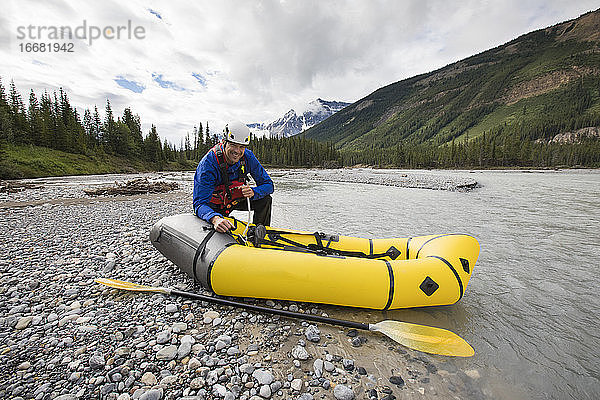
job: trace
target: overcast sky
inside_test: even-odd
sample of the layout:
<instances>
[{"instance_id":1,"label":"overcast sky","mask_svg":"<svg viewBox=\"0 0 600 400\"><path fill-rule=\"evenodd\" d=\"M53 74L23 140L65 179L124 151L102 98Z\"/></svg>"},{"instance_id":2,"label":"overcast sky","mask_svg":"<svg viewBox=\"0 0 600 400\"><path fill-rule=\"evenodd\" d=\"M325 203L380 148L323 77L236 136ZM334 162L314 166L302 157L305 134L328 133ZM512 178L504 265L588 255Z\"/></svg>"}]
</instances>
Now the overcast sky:
<instances>
[{"instance_id":1,"label":"overcast sky","mask_svg":"<svg viewBox=\"0 0 600 400\"><path fill-rule=\"evenodd\" d=\"M391 0L330 1L326 0L244 1L143 1L8 0L3 2L0 18L0 76L6 88L13 79L26 101L32 88L39 95L45 89L51 92L62 86L80 112L97 105L103 117L106 98L110 99L116 116L127 106L140 115L145 133L155 123L160 136L176 144L200 122L208 121L212 131L221 130L225 120L238 119L246 123L273 121L291 108L298 111L315 98L354 102L384 85L435 69L504 43L525 33L564 21L600 7L598 0L541 0L463 1ZM28 42L73 43L73 52L27 52L20 49ZM68 26L75 30L86 23L86 38L58 40L48 37L53 27ZM114 28L105 32L111 39L103 37L90 41L92 29ZM120 39L115 37L118 26L123 26ZM80 38L85 29L78 30Z\"/></svg>"}]
</instances>

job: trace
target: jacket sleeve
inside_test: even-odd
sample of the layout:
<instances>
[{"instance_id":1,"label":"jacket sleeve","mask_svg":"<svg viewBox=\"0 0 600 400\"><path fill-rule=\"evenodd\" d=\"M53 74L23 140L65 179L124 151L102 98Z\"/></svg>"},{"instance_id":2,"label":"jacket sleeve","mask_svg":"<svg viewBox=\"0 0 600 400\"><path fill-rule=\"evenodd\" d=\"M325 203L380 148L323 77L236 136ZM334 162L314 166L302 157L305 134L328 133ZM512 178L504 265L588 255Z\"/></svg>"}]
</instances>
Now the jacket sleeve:
<instances>
[{"instance_id":1,"label":"jacket sleeve","mask_svg":"<svg viewBox=\"0 0 600 400\"><path fill-rule=\"evenodd\" d=\"M274 192L274 185L272 180L264 168L260 163L254 154L248 149L246 149L245 152L246 161L251 175L255 181L257 185L255 188L253 188L255 194L252 198L253 200L257 200L262 198Z\"/></svg>"},{"instance_id":2,"label":"jacket sleeve","mask_svg":"<svg viewBox=\"0 0 600 400\"><path fill-rule=\"evenodd\" d=\"M211 160L210 153L201 160L196 170L194 178L193 199L194 214L198 217L208 222L213 216L217 215L222 217L222 215L213 210L209 205L210 200L215 189L219 181L219 174L216 160Z\"/></svg>"}]
</instances>

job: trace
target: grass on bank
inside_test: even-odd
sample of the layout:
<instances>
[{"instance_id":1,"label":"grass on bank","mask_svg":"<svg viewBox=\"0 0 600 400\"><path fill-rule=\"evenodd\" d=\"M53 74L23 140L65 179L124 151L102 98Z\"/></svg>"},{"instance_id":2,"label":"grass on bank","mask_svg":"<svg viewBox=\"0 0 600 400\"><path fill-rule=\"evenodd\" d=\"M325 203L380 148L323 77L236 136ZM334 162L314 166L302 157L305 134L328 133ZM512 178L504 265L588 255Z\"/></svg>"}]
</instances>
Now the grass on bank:
<instances>
[{"instance_id":1,"label":"grass on bank","mask_svg":"<svg viewBox=\"0 0 600 400\"><path fill-rule=\"evenodd\" d=\"M17 179L56 176L143 172L156 171L156 167L149 163L137 160L131 160L107 154L95 155L74 154L48 148L30 145L20 146L9 144L2 144L0 148L0 179ZM191 162L169 162L160 170L193 170L196 166Z\"/></svg>"}]
</instances>

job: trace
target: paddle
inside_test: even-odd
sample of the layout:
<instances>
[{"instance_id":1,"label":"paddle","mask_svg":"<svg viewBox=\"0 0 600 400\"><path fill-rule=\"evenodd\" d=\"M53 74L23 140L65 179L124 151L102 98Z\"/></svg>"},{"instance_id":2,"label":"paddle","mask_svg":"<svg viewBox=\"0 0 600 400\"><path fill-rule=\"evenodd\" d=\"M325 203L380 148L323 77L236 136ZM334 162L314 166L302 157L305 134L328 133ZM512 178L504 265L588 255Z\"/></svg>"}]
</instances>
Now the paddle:
<instances>
[{"instance_id":1,"label":"paddle","mask_svg":"<svg viewBox=\"0 0 600 400\"><path fill-rule=\"evenodd\" d=\"M311 321L382 333L402 345L412 349L433 354L463 357L469 357L474 355L474 350L466 341L457 335L445 329L397 321L386 320L373 324L366 324L314 315L275 309L209 296L176 290L168 288L147 286L113 279L99 278L95 282L118 289L141 292L152 292L178 296L260 312L279 315L286 317Z\"/></svg>"}]
</instances>

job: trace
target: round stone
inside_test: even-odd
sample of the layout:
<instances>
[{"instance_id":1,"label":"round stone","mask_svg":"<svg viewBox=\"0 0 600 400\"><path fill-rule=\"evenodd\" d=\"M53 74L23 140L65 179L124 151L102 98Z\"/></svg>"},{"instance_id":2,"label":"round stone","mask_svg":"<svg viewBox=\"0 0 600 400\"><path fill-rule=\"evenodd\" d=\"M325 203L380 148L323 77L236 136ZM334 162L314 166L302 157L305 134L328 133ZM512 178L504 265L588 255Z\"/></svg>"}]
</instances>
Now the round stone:
<instances>
[{"instance_id":1,"label":"round stone","mask_svg":"<svg viewBox=\"0 0 600 400\"><path fill-rule=\"evenodd\" d=\"M21 317L18 321L15 327L15 329L20 330L27 328L31 322L33 318L33 316L28 316L24 317Z\"/></svg>"},{"instance_id":2,"label":"round stone","mask_svg":"<svg viewBox=\"0 0 600 400\"><path fill-rule=\"evenodd\" d=\"M303 360L301 361L307 360L311 357L305 348L299 345L298 345L293 348L292 352L292 356L296 359Z\"/></svg>"},{"instance_id":3,"label":"round stone","mask_svg":"<svg viewBox=\"0 0 600 400\"><path fill-rule=\"evenodd\" d=\"M156 357L158 360L167 361L173 360L177 356L178 348L176 345L170 345L162 349L157 352Z\"/></svg>"},{"instance_id":4,"label":"round stone","mask_svg":"<svg viewBox=\"0 0 600 400\"><path fill-rule=\"evenodd\" d=\"M26 361L20 364L19 363L18 369L21 370L26 370L30 368L31 366L30 362Z\"/></svg>"},{"instance_id":5,"label":"round stone","mask_svg":"<svg viewBox=\"0 0 600 400\"><path fill-rule=\"evenodd\" d=\"M151 372L147 372L143 374L140 380L143 383L149 386L153 386L157 384L157 379L153 373Z\"/></svg>"},{"instance_id":6,"label":"round stone","mask_svg":"<svg viewBox=\"0 0 600 400\"><path fill-rule=\"evenodd\" d=\"M398 376L393 376L389 378L389 382L395 385L399 386L403 386L405 382L404 381L402 377Z\"/></svg>"},{"instance_id":7,"label":"round stone","mask_svg":"<svg viewBox=\"0 0 600 400\"><path fill-rule=\"evenodd\" d=\"M333 392L335 399L340 400L352 400L356 397L355 396L354 392L349 387L342 384L337 384L334 389Z\"/></svg>"},{"instance_id":8,"label":"round stone","mask_svg":"<svg viewBox=\"0 0 600 400\"><path fill-rule=\"evenodd\" d=\"M162 331L157 335L157 339L156 340L158 344L165 344L170 342L171 338L171 333L168 331Z\"/></svg>"},{"instance_id":9,"label":"round stone","mask_svg":"<svg viewBox=\"0 0 600 400\"><path fill-rule=\"evenodd\" d=\"M264 385L260 387L260 389L259 394L264 398L270 398L272 393L269 385Z\"/></svg>"},{"instance_id":10,"label":"round stone","mask_svg":"<svg viewBox=\"0 0 600 400\"><path fill-rule=\"evenodd\" d=\"M303 383L301 379L297 378L295 379L293 379L291 383L291 388L296 391L300 391L302 388Z\"/></svg>"},{"instance_id":11,"label":"round stone","mask_svg":"<svg viewBox=\"0 0 600 400\"><path fill-rule=\"evenodd\" d=\"M320 340L320 332L317 326L315 325L310 325L306 328L305 333L305 335L308 340L314 342L319 342Z\"/></svg>"},{"instance_id":12,"label":"round stone","mask_svg":"<svg viewBox=\"0 0 600 400\"><path fill-rule=\"evenodd\" d=\"M258 369L253 372L252 377L258 381L260 385L269 385L274 381L274 377L272 373L270 371L263 369Z\"/></svg>"},{"instance_id":13,"label":"round stone","mask_svg":"<svg viewBox=\"0 0 600 400\"><path fill-rule=\"evenodd\" d=\"M93 369L97 369L104 368L106 362L103 356L99 355L95 355L90 357L89 362L89 366Z\"/></svg>"},{"instance_id":14,"label":"round stone","mask_svg":"<svg viewBox=\"0 0 600 400\"><path fill-rule=\"evenodd\" d=\"M167 304L165 308L165 311L168 313L176 313L178 310L178 308L176 304Z\"/></svg>"}]
</instances>

